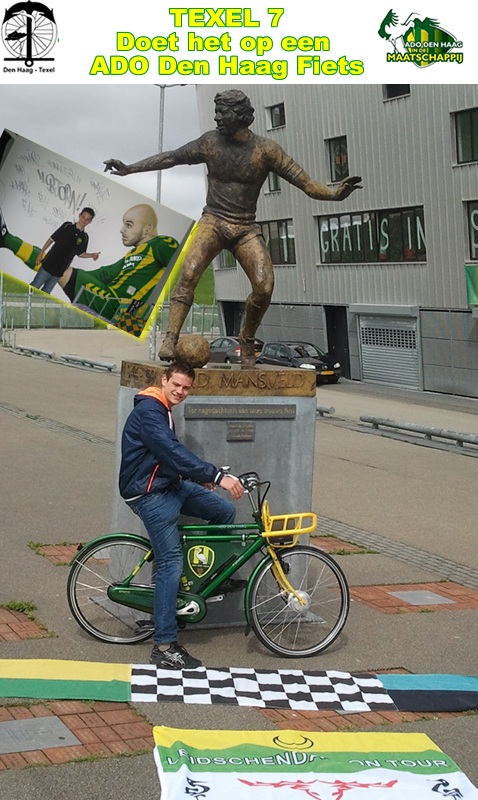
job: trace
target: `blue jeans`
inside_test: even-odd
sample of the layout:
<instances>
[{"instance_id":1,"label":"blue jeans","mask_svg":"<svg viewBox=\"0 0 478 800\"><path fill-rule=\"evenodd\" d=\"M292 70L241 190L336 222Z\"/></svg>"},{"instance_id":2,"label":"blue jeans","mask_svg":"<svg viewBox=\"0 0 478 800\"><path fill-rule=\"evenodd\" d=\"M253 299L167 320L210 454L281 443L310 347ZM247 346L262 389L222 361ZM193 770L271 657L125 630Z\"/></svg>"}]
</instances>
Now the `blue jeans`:
<instances>
[{"instance_id":1,"label":"blue jeans","mask_svg":"<svg viewBox=\"0 0 478 800\"><path fill-rule=\"evenodd\" d=\"M156 572L154 598L154 643L159 644L169 643L177 640L176 602L183 565L183 554L178 527L178 519L180 514L197 517L212 524L232 524L235 517L235 506L226 498L195 483L188 481L182 481L176 486L171 486L162 492L149 494L127 503L144 524L150 538L155 558Z\"/></svg>"},{"instance_id":2,"label":"blue jeans","mask_svg":"<svg viewBox=\"0 0 478 800\"><path fill-rule=\"evenodd\" d=\"M59 279L58 277L52 275L46 270L42 267L40 267L30 285L38 289L42 289L45 293L50 293L56 285Z\"/></svg>"}]
</instances>

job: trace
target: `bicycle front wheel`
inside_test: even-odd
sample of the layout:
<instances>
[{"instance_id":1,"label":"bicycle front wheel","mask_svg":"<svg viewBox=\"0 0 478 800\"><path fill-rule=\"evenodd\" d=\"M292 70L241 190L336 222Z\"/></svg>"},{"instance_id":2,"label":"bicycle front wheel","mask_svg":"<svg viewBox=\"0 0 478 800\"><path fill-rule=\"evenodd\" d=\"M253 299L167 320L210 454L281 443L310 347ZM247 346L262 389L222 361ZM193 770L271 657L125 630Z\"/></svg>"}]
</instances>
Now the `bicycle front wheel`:
<instances>
[{"instance_id":1,"label":"bicycle front wheel","mask_svg":"<svg viewBox=\"0 0 478 800\"><path fill-rule=\"evenodd\" d=\"M118 536L96 541L80 550L70 570L67 585L67 597L70 609L76 621L85 631L98 640L108 643L130 644L148 639L153 634L151 614L112 601L108 595L108 588L122 583L150 550L147 540L128 538ZM152 587L152 562L145 562L129 585L133 588L138 587Z\"/></svg>"},{"instance_id":2,"label":"bicycle front wheel","mask_svg":"<svg viewBox=\"0 0 478 800\"><path fill-rule=\"evenodd\" d=\"M272 561L266 562L256 575L248 594L250 624L258 639L271 651L284 657L305 657L317 654L329 647L340 633L346 621L349 608L349 593L346 578L340 567L329 555L312 546L299 546L279 552L283 570L295 593L285 591L278 584L272 570Z\"/></svg>"}]
</instances>

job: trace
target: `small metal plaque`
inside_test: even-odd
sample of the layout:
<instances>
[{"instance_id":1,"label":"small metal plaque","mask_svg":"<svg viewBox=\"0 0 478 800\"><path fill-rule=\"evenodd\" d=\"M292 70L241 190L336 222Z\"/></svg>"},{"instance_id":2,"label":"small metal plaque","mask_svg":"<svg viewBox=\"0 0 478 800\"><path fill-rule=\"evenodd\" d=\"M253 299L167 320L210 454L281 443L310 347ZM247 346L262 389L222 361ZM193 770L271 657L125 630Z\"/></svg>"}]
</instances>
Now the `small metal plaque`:
<instances>
[{"instance_id":1,"label":"small metal plaque","mask_svg":"<svg viewBox=\"0 0 478 800\"><path fill-rule=\"evenodd\" d=\"M227 428L227 432L226 441L255 441L255 421L228 421Z\"/></svg>"},{"instance_id":2,"label":"small metal plaque","mask_svg":"<svg viewBox=\"0 0 478 800\"><path fill-rule=\"evenodd\" d=\"M58 717L44 717L3 722L0 726L0 754L17 753L82 744Z\"/></svg>"},{"instance_id":3,"label":"small metal plaque","mask_svg":"<svg viewBox=\"0 0 478 800\"><path fill-rule=\"evenodd\" d=\"M277 419L294 419L296 416L296 404L213 404L195 403L186 405L184 411L184 418L192 420L199 419L236 420Z\"/></svg>"}]
</instances>

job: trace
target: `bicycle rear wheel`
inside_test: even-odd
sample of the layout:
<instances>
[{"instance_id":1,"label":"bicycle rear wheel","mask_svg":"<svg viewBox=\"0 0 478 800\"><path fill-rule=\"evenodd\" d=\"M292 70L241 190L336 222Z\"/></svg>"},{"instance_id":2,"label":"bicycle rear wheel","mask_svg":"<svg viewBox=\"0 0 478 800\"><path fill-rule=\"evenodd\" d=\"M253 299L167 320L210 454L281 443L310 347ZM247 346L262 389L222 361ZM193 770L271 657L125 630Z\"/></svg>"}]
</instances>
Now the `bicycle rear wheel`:
<instances>
[{"instance_id":1,"label":"bicycle rear wheel","mask_svg":"<svg viewBox=\"0 0 478 800\"><path fill-rule=\"evenodd\" d=\"M248 594L249 604L249 617L252 629L260 641L275 654L288 657L305 657L315 655L330 646L340 633L346 621L349 608L349 593L346 578L340 567L330 556L311 546L299 546L280 552L280 559L287 578L300 600L294 594L286 592L279 587L272 571L272 561L266 562L256 575Z\"/></svg>"},{"instance_id":2,"label":"bicycle rear wheel","mask_svg":"<svg viewBox=\"0 0 478 800\"><path fill-rule=\"evenodd\" d=\"M80 550L70 570L67 585L67 598L70 609L77 623L89 634L102 642L130 644L148 639L153 634L151 614L112 601L107 594L110 586L122 583L150 550L150 546L147 540L128 538L118 536L96 541ZM130 587L145 586L152 587L152 562L146 562L130 583Z\"/></svg>"}]
</instances>

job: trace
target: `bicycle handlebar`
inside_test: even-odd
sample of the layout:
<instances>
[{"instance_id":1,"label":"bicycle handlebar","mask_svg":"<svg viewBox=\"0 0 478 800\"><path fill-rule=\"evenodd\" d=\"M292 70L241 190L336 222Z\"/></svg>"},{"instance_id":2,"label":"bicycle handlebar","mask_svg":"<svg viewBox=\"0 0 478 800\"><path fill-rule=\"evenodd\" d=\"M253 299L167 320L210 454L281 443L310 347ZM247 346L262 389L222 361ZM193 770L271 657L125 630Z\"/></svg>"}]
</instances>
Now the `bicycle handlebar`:
<instances>
[{"instance_id":1,"label":"bicycle handlebar","mask_svg":"<svg viewBox=\"0 0 478 800\"><path fill-rule=\"evenodd\" d=\"M239 475L238 477L244 488L244 492L250 492L259 487L269 482L261 482L259 475L255 472L249 472Z\"/></svg>"},{"instance_id":2,"label":"bicycle handlebar","mask_svg":"<svg viewBox=\"0 0 478 800\"><path fill-rule=\"evenodd\" d=\"M230 471L230 467L225 467L221 467L221 471L232 477L237 477L244 489L244 493L249 495L253 510L254 513L260 513L266 495L270 487L270 481L261 481L261 480L257 472L252 471L241 474L237 476L233 476ZM257 497L254 502L252 495L255 489L257 492ZM265 491L261 492L261 487L265 487Z\"/></svg>"}]
</instances>

